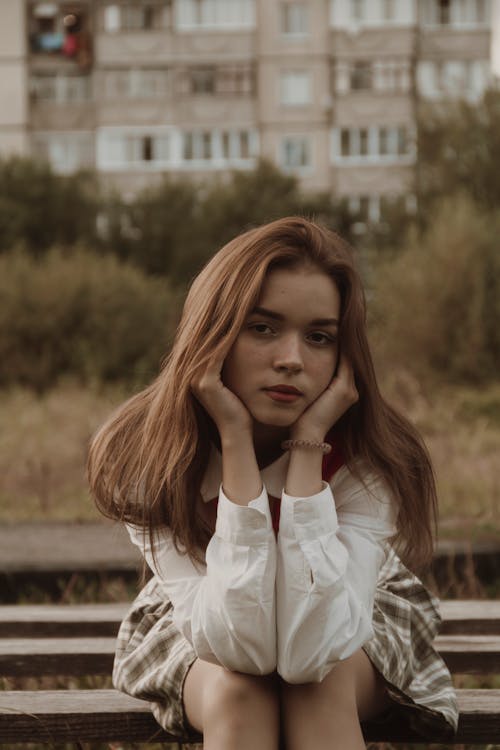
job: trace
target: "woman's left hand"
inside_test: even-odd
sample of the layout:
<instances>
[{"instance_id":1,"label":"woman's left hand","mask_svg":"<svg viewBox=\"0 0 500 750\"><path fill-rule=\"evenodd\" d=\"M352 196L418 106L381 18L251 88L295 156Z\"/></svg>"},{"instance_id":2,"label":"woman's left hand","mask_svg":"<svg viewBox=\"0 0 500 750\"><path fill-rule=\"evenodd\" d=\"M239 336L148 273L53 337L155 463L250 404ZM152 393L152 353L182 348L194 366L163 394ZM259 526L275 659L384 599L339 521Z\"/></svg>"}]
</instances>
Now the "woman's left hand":
<instances>
[{"instance_id":1,"label":"woman's left hand","mask_svg":"<svg viewBox=\"0 0 500 750\"><path fill-rule=\"evenodd\" d=\"M291 439L303 439L323 441L327 433L347 410L358 401L359 397L355 382L352 366L345 356L341 355L337 372L326 389L303 413L292 427L291 434Z\"/></svg>"}]
</instances>

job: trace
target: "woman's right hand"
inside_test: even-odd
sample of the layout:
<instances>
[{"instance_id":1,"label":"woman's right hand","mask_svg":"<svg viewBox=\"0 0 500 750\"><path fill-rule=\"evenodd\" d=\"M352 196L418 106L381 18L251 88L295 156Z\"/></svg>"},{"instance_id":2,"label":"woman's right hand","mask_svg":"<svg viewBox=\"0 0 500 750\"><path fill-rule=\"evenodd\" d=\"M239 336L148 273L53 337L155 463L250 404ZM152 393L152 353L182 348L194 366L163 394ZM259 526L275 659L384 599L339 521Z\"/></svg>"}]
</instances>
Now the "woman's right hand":
<instances>
[{"instance_id":1,"label":"woman's right hand","mask_svg":"<svg viewBox=\"0 0 500 750\"><path fill-rule=\"evenodd\" d=\"M214 421L218 429L220 437L239 435L243 433L252 434L252 417L243 403L222 381L221 373L224 362L224 356L211 362L202 373L193 379L191 387L193 393Z\"/></svg>"}]
</instances>

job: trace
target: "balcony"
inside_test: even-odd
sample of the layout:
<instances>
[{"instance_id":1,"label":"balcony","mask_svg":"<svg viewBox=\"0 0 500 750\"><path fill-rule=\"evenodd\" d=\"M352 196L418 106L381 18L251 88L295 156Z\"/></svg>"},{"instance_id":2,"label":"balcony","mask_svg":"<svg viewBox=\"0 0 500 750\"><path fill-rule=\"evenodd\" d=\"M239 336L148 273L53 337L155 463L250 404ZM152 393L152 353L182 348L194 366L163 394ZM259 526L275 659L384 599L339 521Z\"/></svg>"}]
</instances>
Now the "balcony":
<instances>
[{"instance_id":1,"label":"balcony","mask_svg":"<svg viewBox=\"0 0 500 750\"><path fill-rule=\"evenodd\" d=\"M29 47L35 61L40 59L49 64L63 62L70 67L76 67L82 71L90 70L92 63L92 43L90 10L87 4L82 2L65 3L47 2L38 2L30 4L28 12Z\"/></svg>"}]
</instances>

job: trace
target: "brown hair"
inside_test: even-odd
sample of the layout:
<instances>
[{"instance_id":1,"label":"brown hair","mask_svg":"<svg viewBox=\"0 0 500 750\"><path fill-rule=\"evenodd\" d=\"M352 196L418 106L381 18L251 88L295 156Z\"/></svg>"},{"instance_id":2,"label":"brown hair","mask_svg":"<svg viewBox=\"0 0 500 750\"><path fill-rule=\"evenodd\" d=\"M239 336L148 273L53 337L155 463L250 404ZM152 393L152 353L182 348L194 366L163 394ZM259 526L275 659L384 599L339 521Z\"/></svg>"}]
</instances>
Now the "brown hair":
<instances>
[{"instance_id":1,"label":"brown hair","mask_svg":"<svg viewBox=\"0 0 500 750\"><path fill-rule=\"evenodd\" d=\"M360 400L344 414L336 426L347 465L356 473L356 459L361 459L384 478L398 505L398 529L395 541L402 558L413 568L430 561L436 517L436 493L431 463L423 442L414 428L383 399L378 387L366 334L365 300L360 278L354 266L351 250L341 238L316 222L291 216L245 232L228 243L215 255L195 279L188 294L174 343L158 377L150 386L124 403L94 437L90 450L88 466L90 484L99 510L105 515L143 526L151 531L163 524L171 529L176 545L196 559L209 540L210 530L196 512L202 479L208 463L211 424L208 416L189 389L194 376L215 356L226 351L235 339L251 309L256 305L266 273L272 268L312 263L328 274L338 286L341 299L340 345L353 367Z\"/></svg>"}]
</instances>

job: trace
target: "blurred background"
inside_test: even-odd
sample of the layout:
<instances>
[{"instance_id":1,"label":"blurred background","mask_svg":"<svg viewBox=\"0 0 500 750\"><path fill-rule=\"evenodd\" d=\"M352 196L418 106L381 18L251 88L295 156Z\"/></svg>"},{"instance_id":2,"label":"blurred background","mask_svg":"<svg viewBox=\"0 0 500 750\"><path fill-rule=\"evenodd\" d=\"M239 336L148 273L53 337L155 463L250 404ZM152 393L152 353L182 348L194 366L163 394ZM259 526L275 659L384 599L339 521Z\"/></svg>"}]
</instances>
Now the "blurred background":
<instances>
[{"instance_id":1,"label":"blurred background","mask_svg":"<svg viewBox=\"0 0 500 750\"><path fill-rule=\"evenodd\" d=\"M366 283L372 340L383 392L419 426L435 461L441 509L440 536L442 540L500 545L500 379L500 98L497 30L499 0L166 0L109 2L93 0L46 2L0 0L0 518L3 522L99 520L86 488L84 464L89 436L119 402L154 378L172 336L187 286L206 260L226 241L249 226L297 212L323 220L353 244Z\"/></svg>"}]
</instances>

